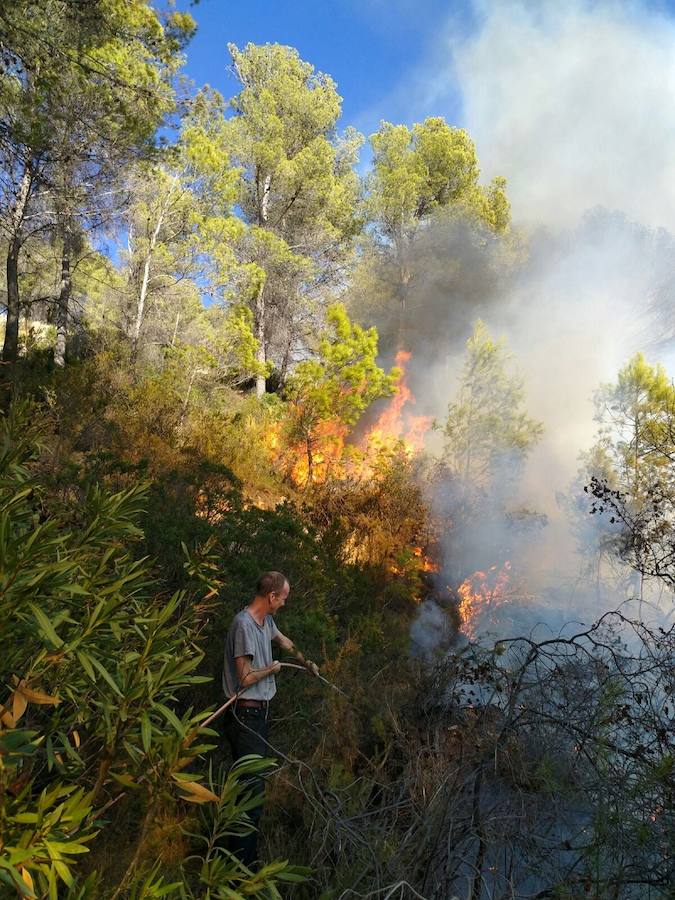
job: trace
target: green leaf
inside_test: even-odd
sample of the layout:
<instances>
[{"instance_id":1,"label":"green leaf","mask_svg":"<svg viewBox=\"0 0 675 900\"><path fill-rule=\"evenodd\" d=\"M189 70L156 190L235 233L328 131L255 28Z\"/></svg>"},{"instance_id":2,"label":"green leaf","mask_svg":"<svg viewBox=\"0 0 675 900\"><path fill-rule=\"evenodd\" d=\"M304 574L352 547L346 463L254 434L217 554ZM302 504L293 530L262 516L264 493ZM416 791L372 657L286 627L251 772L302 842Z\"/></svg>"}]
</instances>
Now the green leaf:
<instances>
[{"instance_id":1,"label":"green leaf","mask_svg":"<svg viewBox=\"0 0 675 900\"><path fill-rule=\"evenodd\" d=\"M119 697L123 697L122 692L117 684L111 675L99 660L92 656L89 659L98 672L101 674L104 679Z\"/></svg>"},{"instance_id":2,"label":"green leaf","mask_svg":"<svg viewBox=\"0 0 675 900\"><path fill-rule=\"evenodd\" d=\"M184 727L173 711L171 710L163 704L156 702L152 705L164 716L168 723L172 725L180 736L184 736Z\"/></svg>"},{"instance_id":3,"label":"green leaf","mask_svg":"<svg viewBox=\"0 0 675 900\"><path fill-rule=\"evenodd\" d=\"M64 592L70 595L85 596L90 596L91 591L78 584L72 584L64 588Z\"/></svg>"},{"instance_id":4,"label":"green leaf","mask_svg":"<svg viewBox=\"0 0 675 900\"><path fill-rule=\"evenodd\" d=\"M141 735L143 748L146 753L149 752L152 740L152 727L150 719L147 713L145 711L141 717Z\"/></svg>"},{"instance_id":5,"label":"green leaf","mask_svg":"<svg viewBox=\"0 0 675 900\"><path fill-rule=\"evenodd\" d=\"M45 745L45 749L47 758L47 765L50 772L56 767L56 759L54 753L52 739L50 735L46 741Z\"/></svg>"},{"instance_id":6,"label":"green leaf","mask_svg":"<svg viewBox=\"0 0 675 900\"><path fill-rule=\"evenodd\" d=\"M30 607L36 620L41 633L51 644L55 648L60 648L64 643L62 639L57 634L50 620L41 609L34 604L30 604Z\"/></svg>"},{"instance_id":7,"label":"green leaf","mask_svg":"<svg viewBox=\"0 0 675 900\"><path fill-rule=\"evenodd\" d=\"M74 881L73 877L69 869L64 862L57 860L54 861L54 866L58 874L67 886L70 887L73 885Z\"/></svg>"},{"instance_id":8,"label":"green leaf","mask_svg":"<svg viewBox=\"0 0 675 900\"><path fill-rule=\"evenodd\" d=\"M311 876L312 872L310 868L298 866L294 866L280 872L276 876L277 880L285 882L298 883L304 882Z\"/></svg>"},{"instance_id":9,"label":"green leaf","mask_svg":"<svg viewBox=\"0 0 675 900\"><path fill-rule=\"evenodd\" d=\"M43 739L35 740L39 733L33 730L19 729L13 729L0 734L0 754L13 753L19 753L23 755L31 754L37 751L39 745Z\"/></svg>"},{"instance_id":10,"label":"green leaf","mask_svg":"<svg viewBox=\"0 0 675 900\"><path fill-rule=\"evenodd\" d=\"M91 663L90 658L87 654L82 651L76 651L76 655L79 662L82 667L91 680L95 682L96 678L95 674L94 669Z\"/></svg>"},{"instance_id":11,"label":"green leaf","mask_svg":"<svg viewBox=\"0 0 675 900\"><path fill-rule=\"evenodd\" d=\"M80 843L72 841L46 841L45 839L44 843L51 855L52 851L55 855L55 858L59 858L61 854L74 855L89 853L89 848Z\"/></svg>"},{"instance_id":12,"label":"green leaf","mask_svg":"<svg viewBox=\"0 0 675 900\"><path fill-rule=\"evenodd\" d=\"M134 777L127 773L119 773L111 772L109 773L112 778L123 786L127 788L135 789L141 787L135 782Z\"/></svg>"},{"instance_id":13,"label":"green leaf","mask_svg":"<svg viewBox=\"0 0 675 900\"><path fill-rule=\"evenodd\" d=\"M49 900L58 900L58 889L55 869L53 867L49 869L48 878L48 892Z\"/></svg>"}]
</instances>

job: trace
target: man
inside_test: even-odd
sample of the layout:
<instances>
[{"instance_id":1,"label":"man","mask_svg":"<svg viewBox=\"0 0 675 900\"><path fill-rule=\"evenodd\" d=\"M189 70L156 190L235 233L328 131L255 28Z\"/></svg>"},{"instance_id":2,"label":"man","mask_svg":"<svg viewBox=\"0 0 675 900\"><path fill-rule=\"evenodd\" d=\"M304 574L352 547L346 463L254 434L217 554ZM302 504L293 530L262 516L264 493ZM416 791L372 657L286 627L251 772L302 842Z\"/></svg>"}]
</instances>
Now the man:
<instances>
[{"instance_id":1,"label":"man","mask_svg":"<svg viewBox=\"0 0 675 900\"><path fill-rule=\"evenodd\" d=\"M291 591L287 578L279 572L270 571L261 575L257 583L255 596L248 606L234 617L227 636L224 655L223 688L227 697L237 696L235 703L229 708L225 722L225 732L231 746L233 762L251 753L269 758L270 750L267 744L269 703L276 693L275 675L281 670L281 664L272 657L272 642L291 654L314 675L318 675L319 668L295 648L293 642L279 631L274 620L276 613L283 608ZM255 828L251 834L234 839L232 849L245 865L252 867L257 857L257 828L262 812L262 804L248 812ZM256 794L263 795L265 786L263 777L249 779L248 785Z\"/></svg>"}]
</instances>

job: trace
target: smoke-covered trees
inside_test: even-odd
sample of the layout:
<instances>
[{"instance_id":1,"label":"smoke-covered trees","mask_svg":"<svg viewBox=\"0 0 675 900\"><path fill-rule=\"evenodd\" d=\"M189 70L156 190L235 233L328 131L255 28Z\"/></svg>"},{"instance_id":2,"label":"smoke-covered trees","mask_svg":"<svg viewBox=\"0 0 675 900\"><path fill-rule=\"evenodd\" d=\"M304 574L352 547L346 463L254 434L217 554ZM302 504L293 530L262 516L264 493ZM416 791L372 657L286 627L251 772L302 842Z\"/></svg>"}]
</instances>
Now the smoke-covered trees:
<instances>
[{"instance_id":1,"label":"smoke-covered trees","mask_svg":"<svg viewBox=\"0 0 675 900\"><path fill-rule=\"evenodd\" d=\"M619 371L616 384L602 386L596 396L596 417L599 424L599 431L596 455L602 454L608 472L593 472L597 475L607 474L617 488L630 493L636 503L644 490L658 482L672 480L672 463L675 452L675 387L662 366L649 364L642 354L638 354Z\"/></svg>"},{"instance_id":2,"label":"smoke-covered trees","mask_svg":"<svg viewBox=\"0 0 675 900\"><path fill-rule=\"evenodd\" d=\"M608 613L595 623L539 639L532 635L500 641L491 650L473 646L437 662L429 681L429 696L450 698L444 709L429 703L426 712L427 728L449 733L444 745L446 763L423 817L429 828L420 860L420 888L426 896L573 896L666 897L674 874L672 853L668 849L672 827L672 712L670 689L674 631L648 627L617 613ZM453 790L441 789L448 779Z\"/></svg>"},{"instance_id":3,"label":"smoke-covered trees","mask_svg":"<svg viewBox=\"0 0 675 900\"><path fill-rule=\"evenodd\" d=\"M586 550L628 562L643 578L656 579L675 585L675 544L672 537L675 503L675 388L662 366L649 364L642 354L637 354L620 370L616 383L603 386L596 395L596 417L599 424L598 442L583 458L583 476L586 481L585 490L592 497L591 510L595 517L594 540L586 539ZM588 501L580 504L581 515L588 514Z\"/></svg>"},{"instance_id":4,"label":"smoke-covered trees","mask_svg":"<svg viewBox=\"0 0 675 900\"><path fill-rule=\"evenodd\" d=\"M452 573L457 585L476 569L485 566L484 557L496 563L508 559L520 534L532 526L541 524L541 517L521 508L518 499L518 484L527 456L543 434L543 424L529 416L524 407L524 380L515 367L512 354L507 350L504 339L494 340L482 322L478 321L468 342L455 398L449 405L446 421L436 426L444 435L444 448L436 473L437 486L435 504L438 512L448 524Z\"/></svg>"},{"instance_id":5,"label":"smoke-covered trees","mask_svg":"<svg viewBox=\"0 0 675 900\"><path fill-rule=\"evenodd\" d=\"M447 418L443 426L445 441L444 458L453 473L465 483L479 489L490 487L495 478L510 478L518 474L528 453L541 436L543 425L532 418L522 409L525 396L523 379L513 368L513 357L507 350L503 339L496 341L492 339L483 323L479 321L467 343L466 354L456 399L449 405Z\"/></svg>"},{"instance_id":6,"label":"smoke-covered trees","mask_svg":"<svg viewBox=\"0 0 675 900\"><path fill-rule=\"evenodd\" d=\"M374 243L364 262L365 268L363 275L376 297L375 304L385 308L396 325L398 344L405 344L404 333L410 323L408 306L415 276L419 270L422 251L419 240L425 230L435 219L437 224L447 217L462 219L496 233L503 233L509 225L510 211L503 178L496 178L487 189L478 183L479 169L475 146L465 130L449 126L442 118L435 117L409 127L384 122L370 138L373 154L372 170L367 180L368 195L367 204L369 218L374 227L371 235Z\"/></svg>"}]
</instances>

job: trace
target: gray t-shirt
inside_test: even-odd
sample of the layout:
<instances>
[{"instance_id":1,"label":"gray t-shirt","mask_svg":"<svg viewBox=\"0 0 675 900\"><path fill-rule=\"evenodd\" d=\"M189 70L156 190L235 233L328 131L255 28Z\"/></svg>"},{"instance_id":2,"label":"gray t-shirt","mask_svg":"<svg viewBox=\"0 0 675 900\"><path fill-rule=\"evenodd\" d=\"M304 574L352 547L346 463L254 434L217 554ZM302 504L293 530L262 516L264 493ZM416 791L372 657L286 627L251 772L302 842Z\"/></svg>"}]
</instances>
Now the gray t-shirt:
<instances>
[{"instance_id":1,"label":"gray t-shirt","mask_svg":"<svg viewBox=\"0 0 675 900\"><path fill-rule=\"evenodd\" d=\"M272 615L267 615L262 626L258 624L248 610L244 609L235 616L228 631L225 646L223 677L223 687L226 697L232 697L239 689L235 659L241 656L252 657L251 665L253 669L265 668L273 662L271 642L279 633ZM274 675L268 675L246 689L240 696L244 698L269 700L277 693Z\"/></svg>"}]
</instances>

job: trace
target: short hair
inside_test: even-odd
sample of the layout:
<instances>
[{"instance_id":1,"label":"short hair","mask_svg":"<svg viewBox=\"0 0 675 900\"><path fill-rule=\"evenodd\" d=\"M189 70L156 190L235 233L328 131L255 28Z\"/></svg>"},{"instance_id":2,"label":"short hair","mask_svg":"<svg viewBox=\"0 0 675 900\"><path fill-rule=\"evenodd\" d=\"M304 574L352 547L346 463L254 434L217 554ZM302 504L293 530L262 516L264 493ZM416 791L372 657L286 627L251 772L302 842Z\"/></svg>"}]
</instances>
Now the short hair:
<instances>
[{"instance_id":1,"label":"short hair","mask_svg":"<svg viewBox=\"0 0 675 900\"><path fill-rule=\"evenodd\" d=\"M261 597L266 596L271 592L280 593L289 582L285 575L277 571L266 571L258 579L256 586L256 594Z\"/></svg>"}]
</instances>

